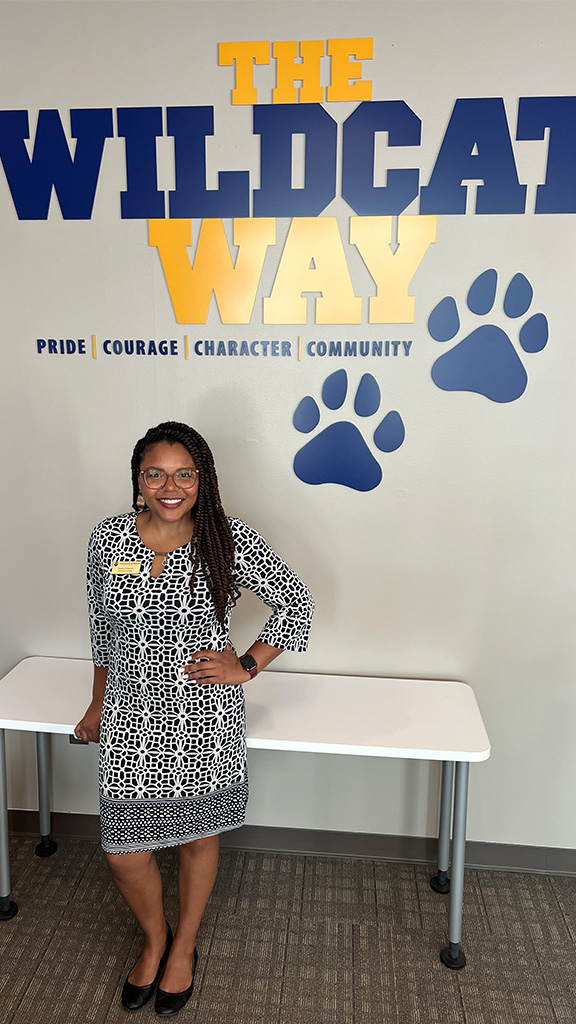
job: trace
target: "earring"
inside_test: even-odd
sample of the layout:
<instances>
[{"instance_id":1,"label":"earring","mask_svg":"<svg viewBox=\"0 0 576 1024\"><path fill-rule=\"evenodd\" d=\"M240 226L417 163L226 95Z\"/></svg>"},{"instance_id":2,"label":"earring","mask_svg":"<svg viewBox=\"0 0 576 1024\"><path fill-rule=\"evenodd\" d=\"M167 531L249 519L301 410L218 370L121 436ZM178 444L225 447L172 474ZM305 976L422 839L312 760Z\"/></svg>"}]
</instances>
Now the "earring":
<instances>
[{"instance_id":1,"label":"earring","mask_svg":"<svg viewBox=\"0 0 576 1024\"><path fill-rule=\"evenodd\" d=\"M139 494L136 502L137 508L141 510L147 507L146 504L145 500L142 494L140 492Z\"/></svg>"}]
</instances>

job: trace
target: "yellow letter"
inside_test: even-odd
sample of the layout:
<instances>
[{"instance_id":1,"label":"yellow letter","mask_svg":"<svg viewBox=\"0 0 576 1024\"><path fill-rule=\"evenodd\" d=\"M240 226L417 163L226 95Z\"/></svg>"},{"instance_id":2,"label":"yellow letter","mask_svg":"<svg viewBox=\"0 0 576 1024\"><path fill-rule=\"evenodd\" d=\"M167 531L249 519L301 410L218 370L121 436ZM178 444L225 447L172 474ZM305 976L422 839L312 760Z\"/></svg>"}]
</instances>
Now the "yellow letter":
<instances>
[{"instance_id":1,"label":"yellow letter","mask_svg":"<svg viewBox=\"0 0 576 1024\"><path fill-rule=\"evenodd\" d=\"M379 216L354 217L350 219L350 241L356 245L377 287L376 296L370 298L369 309L369 323L414 323L415 298L408 295L408 287L430 244L436 241L437 215L410 216L398 217L398 248L394 255L391 249L393 217Z\"/></svg>"},{"instance_id":2,"label":"yellow letter","mask_svg":"<svg viewBox=\"0 0 576 1024\"><path fill-rule=\"evenodd\" d=\"M322 103L324 97L320 81L320 59L324 54L325 47L324 42L311 40L300 42L301 63L296 63L297 42L273 42L273 55L277 60L277 84L272 93L273 103ZM297 93L295 81L302 81L302 86Z\"/></svg>"},{"instance_id":3,"label":"yellow letter","mask_svg":"<svg viewBox=\"0 0 576 1024\"><path fill-rule=\"evenodd\" d=\"M248 219L234 219L234 245L240 246L234 267L222 221L217 219L205 219L201 226L193 267L186 249L191 243L191 221L185 219L149 220L149 245L158 248L177 323L206 323L212 295L214 291L222 323L246 324L250 322L267 247L276 243L276 223L274 218Z\"/></svg>"},{"instance_id":4,"label":"yellow letter","mask_svg":"<svg viewBox=\"0 0 576 1024\"><path fill-rule=\"evenodd\" d=\"M251 105L257 103L257 91L253 85L253 61L259 65L270 64L270 45L268 41L253 41L251 42L239 42L219 43L219 66L227 66L236 65L236 83L232 93L232 105Z\"/></svg>"},{"instance_id":5,"label":"yellow letter","mask_svg":"<svg viewBox=\"0 0 576 1024\"><path fill-rule=\"evenodd\" d=\"M373 38L357 38L355 39L328 39L328 52L332 59L331 84L327 90L327 101L355 101L370 100L372 96L372 81L358 82L362 77L362 67L359 60L373 58ZM349 61L352 56L360 59Z\"/></svg>"},{"instance_id":6,"label":"yellow letter","mask_svg":"<svg viewBox=\"0 0 576 1024\"><path fill-rule=\"evenodd\" d=\"M307 301L303 292L321 292L322 296L316 300L316 324L360 324L362 316L362 299L355 296L352 286L336 218L332 217L293 218L270 298L264 298L264 324L305 324L307 319Z\"/></svg>"}]
</instances>

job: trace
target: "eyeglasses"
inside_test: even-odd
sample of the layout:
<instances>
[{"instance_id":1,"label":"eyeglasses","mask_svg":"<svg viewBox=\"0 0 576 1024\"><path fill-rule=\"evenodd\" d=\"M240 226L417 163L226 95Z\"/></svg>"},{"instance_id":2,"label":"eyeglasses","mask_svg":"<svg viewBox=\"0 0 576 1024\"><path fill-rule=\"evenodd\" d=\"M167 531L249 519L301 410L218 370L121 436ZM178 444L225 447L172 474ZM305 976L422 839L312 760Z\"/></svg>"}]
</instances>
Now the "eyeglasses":
<instances>
[{"instance_id":1,"label":"eyeglasses","mask_svg":"<svg viewBox=\"0 0 576 1024\"><path fill-rule=\"evenodd\" d=\"M183 468L178 470L172 474L167 474L161 469L151 467L139 472L143 478L144 482L149 489L158 489L165 485L168 479L172 479L175 485L185 489L191 489L195 484L200 470L189 468Z\"/></svg>"}]
</instances>

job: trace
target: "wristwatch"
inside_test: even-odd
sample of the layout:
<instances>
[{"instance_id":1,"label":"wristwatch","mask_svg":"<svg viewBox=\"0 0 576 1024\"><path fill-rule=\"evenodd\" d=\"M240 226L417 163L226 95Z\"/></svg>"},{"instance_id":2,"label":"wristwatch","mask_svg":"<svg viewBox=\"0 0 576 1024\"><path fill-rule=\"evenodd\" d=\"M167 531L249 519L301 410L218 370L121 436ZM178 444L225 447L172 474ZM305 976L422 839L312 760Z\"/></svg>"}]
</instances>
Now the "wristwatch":
<instances>
[{"instance_id":1,"label":"wristwatch","mask_svg":"<svg viewBox=\"0 0 576 1024\"><path fill-rule=\"evenodd\" d=\"M249 673L251 680L257 675L258 671L258 667L256 662L254 658L249 654L245 654L244 656L239 658L239 660L244 670Z\"/></svg>"}]
</instances>

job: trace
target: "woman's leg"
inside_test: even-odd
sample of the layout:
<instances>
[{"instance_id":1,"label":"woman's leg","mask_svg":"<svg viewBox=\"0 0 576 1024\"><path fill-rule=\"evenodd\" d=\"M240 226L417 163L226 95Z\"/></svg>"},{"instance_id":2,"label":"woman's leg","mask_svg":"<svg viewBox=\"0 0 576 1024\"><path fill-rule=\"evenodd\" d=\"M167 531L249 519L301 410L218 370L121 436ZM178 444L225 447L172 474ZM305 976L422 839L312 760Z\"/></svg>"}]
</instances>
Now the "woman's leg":
<instances>
[{"instance_id":1,"label":"woman's leg","mask_svg":"<svg viewBox=\"0 0 576 1024\"><path fill-rule=\"evenodd\" d=\"M167 965L160 985L163 991L170 993L182 992L190 986L193 972L193 955L198 931L202 916L215 882L218 867L219 847L219 836L215 835L197 840L178 847L179 920Z\"/></svg>"},{"instance_id":2,"label":"woman's leg","mask_svg":"<svg viewBox=\"0 0 576 1024\"><path fill-rule=\"evenodd\" d=\"M144 934L144 949L129 976L129 981L136 986L143 986L153 983L166 944L167 928L162 901L162 886L160 874L154 855L151 851L118 855L106 854L107 865L111 876L124 899L134 914Z\"/></svg>"}]
</instances>

